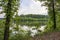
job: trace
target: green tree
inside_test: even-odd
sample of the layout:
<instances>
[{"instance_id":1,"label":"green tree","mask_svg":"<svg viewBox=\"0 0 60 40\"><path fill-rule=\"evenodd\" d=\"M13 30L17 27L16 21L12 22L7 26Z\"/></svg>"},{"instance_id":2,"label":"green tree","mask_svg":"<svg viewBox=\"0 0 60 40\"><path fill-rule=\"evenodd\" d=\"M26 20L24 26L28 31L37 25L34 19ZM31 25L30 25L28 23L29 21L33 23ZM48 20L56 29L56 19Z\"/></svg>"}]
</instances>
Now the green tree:
<instances>
[{"instance_id":1,"label":"green tree","mask_svg":"<svg viewBox=\"0 0 60 40\"><path fill-rule=\"evenodd\" d=\"M51 29L56 29L58 25L56 25L57 23L57 18L56 18L58 15L58 12L59 2L60 4L59 0L40 0L38 1L42 1L46 3L42 5L49 7L48 8L48 13L50 18L49 19L49 23L48 28L49 26L49 25L54 28ZM57 8L57 6L58 6L58 7ZM50 25L50 23L51 23L51 24ZM57 15L57 16L56 16L56 15Z\"/></svg>"},{"instance_id":2,"label":"green tree","mask_svg":"<svg viewBox=\"0 0 60 40\"><path fill-rule=\"evenodd\" d=\"M4 40L8 40L9 38L9 29L11 20L13 16L17 11L19 6L19 0L3 0L2 3L3 3L2 8L3 6L3 12L6 13L6 20L5 25L4 36Z\"/></svg>"}]
</instances>

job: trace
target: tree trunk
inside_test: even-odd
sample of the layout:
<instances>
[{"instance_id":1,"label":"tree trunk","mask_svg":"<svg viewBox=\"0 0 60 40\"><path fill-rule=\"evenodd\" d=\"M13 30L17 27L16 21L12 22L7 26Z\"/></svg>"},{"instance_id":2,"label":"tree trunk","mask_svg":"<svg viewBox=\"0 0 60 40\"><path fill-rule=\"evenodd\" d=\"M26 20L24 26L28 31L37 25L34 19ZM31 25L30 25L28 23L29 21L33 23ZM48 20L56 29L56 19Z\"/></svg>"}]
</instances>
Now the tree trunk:
<instances>
[{"instance_id":1,"label":"tree trunk","mask_svg":"<svg viewBox=\"0 0 60 40\"><path fill-rule=\"evenodd\" d=\"M6 12L6 20L4 33L4 40L9 40L9 30L11 17L11 1L13 0L8 0L8 2Z\"/></svg>"},{"instance_id":2,"label":"tree trunk","mask_svg":"<svg viewBox=\"0 0 60 40\"><path fill-rule=\"evenodd\" d=\"M52 0L52 4L53 14L53 26L55 30L56 28L56 18L55 7L55 0Z\"/></svg>"}]
</instances>

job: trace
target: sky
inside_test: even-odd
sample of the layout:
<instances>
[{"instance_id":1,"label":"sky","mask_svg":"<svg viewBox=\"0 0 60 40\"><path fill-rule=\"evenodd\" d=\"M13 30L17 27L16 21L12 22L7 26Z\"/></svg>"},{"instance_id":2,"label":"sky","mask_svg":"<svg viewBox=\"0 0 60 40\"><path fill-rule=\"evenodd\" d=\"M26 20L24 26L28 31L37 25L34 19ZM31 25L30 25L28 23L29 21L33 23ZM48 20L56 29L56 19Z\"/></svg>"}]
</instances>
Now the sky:
<instances>
[{"instance_id":1,"label":"sky","mask_svg":"<svg viewBox=\"0 0 60 40\"><path fill-rule=\"evenodd\" d=\"M24 14L24 15L29 14L38 14L47 15L47 11L46 8L48 7L42 6L40 5L44 2L41 2L33 0L21 0L21 4L19 10L19 14L18 12L19 15Z\"/></svg>"},{"instance_id":2,"label":"sky","mask_svg":"<svg viewBox=\"0 0 60 40\"><path fill-rule=\"evenodd\" d=\"M23 15L30 14L37 14L41 15L39 14L46 15L47 15L47 11L49 11L45 9L48 7L42 6L40 5L44 2L41 2L33 0L21 0L20 2L20 6L18 11L18 15L25 14ZM0 14L0 18L3 18L5 14Z\"/></svg>"}]
</instances>

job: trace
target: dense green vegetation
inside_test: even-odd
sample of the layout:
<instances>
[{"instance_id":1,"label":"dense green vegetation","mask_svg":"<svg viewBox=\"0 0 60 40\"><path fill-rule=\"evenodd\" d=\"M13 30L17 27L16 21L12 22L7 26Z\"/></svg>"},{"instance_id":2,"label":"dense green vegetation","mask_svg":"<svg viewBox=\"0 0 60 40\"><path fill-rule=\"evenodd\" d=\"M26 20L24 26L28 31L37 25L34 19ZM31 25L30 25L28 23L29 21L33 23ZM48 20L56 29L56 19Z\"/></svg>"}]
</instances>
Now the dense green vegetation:
<instances>
[{"instance_id":1,"label":"dense green vegetation","mask_svg":"<svg viewBox=\"0 0 60 40\"><path fill-rule=\"evenodd\" d=\"M4 22L5 24L4 20L0 20L0 39L3 40L3 35L4 37L3 33L4 35Z\"/></svg>"},{"instance_id":2,"label":"dense green vegetation","mask_svg":"<svg viewBox=\"0 0 60 40\"><path fill-rule=\"evenodd\" d=\"M60 15L59 17L60 13L60 9L59 11L60 7L59 9L60 5L59 7L60 3L60 1L58 0L40 0L38 1L45 2L45 3L41 5L44 6L48 7L48 11L49 19L47 26L44 32L46 33L56 31L60 31L60 24L59 26L60 22L60 17L59 19ZM44 34L44 33L43 32L43 34Z\"/></svg>"},{"instance_id":3,"label":"dense green vegetation","mask_svg":"<svg viewBox=\"0 0 60 40\"><path fill-rule=\"evenodd\" d=\"M24 39L24 40L28 40L28 37L29 39L32 39L32 36L30 36L31 35L31 32L28 30L28 31L26 31L18 27L18 25L26 25L31 27L32 26L33 27L33 26L36 26L36 28L38 27L39 28L41 25L46 25L47 22L48 22L48 15L33 15L28 17L28 15L26 16L26 15L23 15L23 16L17 16L17 18L15 17L15 18L13 18L14 19L14 22L13 22L14 24L10 25L13 26L13 27L10 28L14 28L10 30L10 40L17 40L17 38L20 38L20 39L18 39L18 40L23 40ZM1 32L1 37L0 38L1 40L4 38L2 36L4 34L4 25L3 24L5 24L5 19L0 19L0 23L1 25L0 25L0 28L2 28L0 29ZM16 27L14 27L14 25L16 24ZM13 33L13 32L18 32L18 33ZM40 17L39 19L38 17ZM25 38L25 36L27 37ZM37 16L39 16L37 17ZM41 17L41 16L43 16ZM43 24L43 23L45 23ZM1 30L1 29L3 29ZM15 34L13 35L13 34ZM33 16L33 17L32 17ZM33 29L34 30L34 29ZM37 29L36 30L37 30ZM13 38L12 38L13 37ZM21 38L20 38L21 37Z\"/></svg>"},{"instance_id":4,"label":"dense green vegetation","mask_svg":"<svg viewBox=\"0 0 60 40\"><path fill-rule=\"evenodd\" d=\"M48 15L34 15L34 14L29 14L29 15L21 15L19 16L17 15L18 13L19 4L21 4L19 3L20 0L13 0L11 1L11 0L3 0L3 1L2 0L0 1L0 7L2 7L2 9L3 11L1 13L5 13L6 15L5 15L6 19L2 19L0 20L0 40L32 40L34 38L31 35L32 32L31 32L31 30L29 29L29 30L25 30L21 28L22 25L27 25L28 27L30 27L30 28L34 26L37 28L32 30L38 30L39 32L37 32L37 34L34 35L42 35L42 34L48 33L48 32L53 32L54 31L56 32L56 31L60 31L60 10L59 9L60 9L60 6L59 5L60 5L60 1L59 0L56 0L56 2L54 3L54 0L38 0L42 2L45 2L43 6L45 6L48 7ZM39 27L42 25L46 25L47 24L47 25L44 31L42 32L42 31L38 30ZM16 16L13 18L13 16ZM16 15L13 15L16 14ZM21 25L21 26L18 25ZM3 4L5 4L3 5ZM52 5L52 4L54 4ZM48 16L48 15L50 15ZM47 22L49 22L47 23Z\"/></svg>"},{"instance_id":5,"label":"dense green vegetation","mask_svg":"<svg viewBox=\"0 0 60 40\"><path fill-rule=\"evenodd\" d=\"M48 15L36 15L31 14L27 15L23 15L17 16L18 17L14 19L15 23L18 22L15 20L18 20L19 24L22 25L35 26L46 25L48 21Z\"/></svg>"}]
</instances>

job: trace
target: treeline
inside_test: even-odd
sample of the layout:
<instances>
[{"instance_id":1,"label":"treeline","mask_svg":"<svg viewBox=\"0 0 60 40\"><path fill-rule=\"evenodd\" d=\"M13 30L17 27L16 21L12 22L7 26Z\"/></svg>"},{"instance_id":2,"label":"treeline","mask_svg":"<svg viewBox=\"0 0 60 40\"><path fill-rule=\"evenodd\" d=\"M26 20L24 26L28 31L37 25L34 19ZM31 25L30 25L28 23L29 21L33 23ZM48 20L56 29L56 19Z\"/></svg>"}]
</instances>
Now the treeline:
<instances>
[{"instance_id":1,"label":"treeline","mask_svg":"<svg viewBox=\"0 0 60 40\"><path fill-rule=\"evenodd\" d=\"M48 19L48 15L38 15L28 14L30 15L25 15L15 16L18 17L14 19L14 21L15 23L17 19L18 20L21 26L22 25L26 25L33 26L40 25L38 26L42 25L45 25L47 23Z\"/></svg>"},{"instance_id":2,"label":"treeline","mask_svg":"<svg viewBox=\"0 0 60 40\"><path fill-rule=\"evenodd\" d=\"M38 15L33 14L29 14L27 15L20 15L20 17L26 17L37 18L48 18L48 15L40 15L36 14Z\"/></svg>"}]
</instances>

